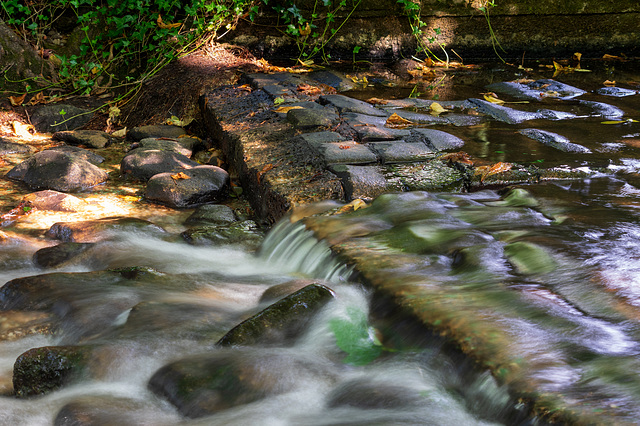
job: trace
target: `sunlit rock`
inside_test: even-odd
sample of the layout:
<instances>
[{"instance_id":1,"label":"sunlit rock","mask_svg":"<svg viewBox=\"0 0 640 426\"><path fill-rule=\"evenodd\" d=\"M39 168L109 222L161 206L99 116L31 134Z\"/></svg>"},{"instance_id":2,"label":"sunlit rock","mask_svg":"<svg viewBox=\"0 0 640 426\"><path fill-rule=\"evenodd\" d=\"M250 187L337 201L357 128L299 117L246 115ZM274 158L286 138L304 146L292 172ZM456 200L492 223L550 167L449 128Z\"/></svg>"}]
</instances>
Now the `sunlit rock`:
<instances>
[{"instance_id":1,"label":"sunlit rock","mask_svg":"<svg viewBox=\"0 0 640 426\"><path fill-rule=\"evenodd\" d=\"M205 204L195 209L195 210L185 221L185 225L219 225L228 224L237 221L238 219L233 209L228 206L221 204Z\"/></svg>"},{"instance_id":2,"label":"sunlit rock","mask_svg":"<svg viewBox=\"0 0 640 426\"><path fill-rule=\"evenodd\" d=\"M89 205L84 200L69 194L51 190L45 190L25 195L22 200L30 202L33 207L39 210L70 212L79 212L84 210Z\"/></svg>"},{"instance_id":3,"label":"sunlit rock","mask_svg":"<svg viewBox=\"0 0 640 426\"><path fill-rule=\"evenodd\" d=\"M72 145L84 145L93 148L103 148L116 141L116 138L112 136L108 133L96 130L74 130L72 131L62 131L56 132L52 135L52 139L62 141Z\"/></svg>"},{"instance_id":4,"label":"sunlit rock","mask_svg":"<svg viewBox=\"0 0 640 426\"><path fill-rule=\"evenodd\" d=\"M177 138L186 134L185 130L181 127L169 125L148 125L144 126L135 127L129 130L126 137L131 140L138 141L147 138Z\"/></svg>"},{"instance_id":5,"label":"sunlit rock","mask_svg":"<svg viewBox=\"0 0 640 426\"><path fill-rule=\"evenodd\" d=\"M186 169L198 166L200 165L188 157L174 151L169 151L158 149L137 148L129 152L122 160L120 166L120 171L125 178L143 181L148 180L155 175L160 173L171 172L177 173Z\"/></svg>"},{"instance_id":6,"label":"sunlit rock","mask_svg":"<svg viewBox=\"0 0 640 426\"><path fill-rule=\"evenodd\" d=\"M193 207L207 203L224 200L228 197L229 175L226 171L216 166L204 165L191 168L175 173L159 173L149 179L145 192L145 197L149 200L176 208L182 208Z\"/></svg>"},{"instance_id":7,"label":"sunlit rock","mask_svg":"<svg viewBox=\"0 0 640 426\"><path fill-rule=\"evenodd\" d=\"M60 266L79 256L94 245L93 243L62 242L63 243L50 247L46 247L39 250L34 253L33 260L36 265L43 268L52 268Z\"/></svg>"}]
</instances>

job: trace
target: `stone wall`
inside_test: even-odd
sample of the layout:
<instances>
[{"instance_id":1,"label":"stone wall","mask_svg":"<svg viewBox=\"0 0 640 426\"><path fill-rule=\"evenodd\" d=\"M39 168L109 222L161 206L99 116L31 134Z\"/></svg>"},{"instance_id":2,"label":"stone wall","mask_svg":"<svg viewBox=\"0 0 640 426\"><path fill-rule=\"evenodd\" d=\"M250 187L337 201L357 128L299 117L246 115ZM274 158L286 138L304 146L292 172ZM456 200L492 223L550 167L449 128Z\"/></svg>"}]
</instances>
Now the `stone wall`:
<instances>
[{"instance_id":1,"label":"stone wall","mask_svg":"<svg viewBox=\"0 0 640 426\"><path fill-rule=\"evenodd\" d=\"M520 58L524 55L528 58L570 57L574 52L580 52L586 57L600 57L605 54L634 56L640 52L640 2L632 0L539 0L534 2L526 0L496 0L496 7L490 7L489 21L499 43L505 49L500 54L506 58ZM398 55L409 55L415 52L416 44L407 18L403 13L401 5L394 0L363 0L348 18L345 24L326 47L332 58L351 59L354 46L361 46L358 59L379 58L391 58ZM436 40L445 44L450 54L452 49L465 59L484 58L496 58L487 20L481 10L481 0L422 0L422 20L427 23L426 36L435 36L434 29L442 31ZM258 53L286 58L295 57L298 50L293 39L283 34L283 28L273 28L276 16L266 9L253 26L245 24L228 39L231 43L245 45ZM305 16L310 16L315 0L300 0L295 3ZM351 11L351 0L337 17L336 23L342 22ZM436 43L429 46L436 52L441 49Z\"/></svg>"}]
</instances>

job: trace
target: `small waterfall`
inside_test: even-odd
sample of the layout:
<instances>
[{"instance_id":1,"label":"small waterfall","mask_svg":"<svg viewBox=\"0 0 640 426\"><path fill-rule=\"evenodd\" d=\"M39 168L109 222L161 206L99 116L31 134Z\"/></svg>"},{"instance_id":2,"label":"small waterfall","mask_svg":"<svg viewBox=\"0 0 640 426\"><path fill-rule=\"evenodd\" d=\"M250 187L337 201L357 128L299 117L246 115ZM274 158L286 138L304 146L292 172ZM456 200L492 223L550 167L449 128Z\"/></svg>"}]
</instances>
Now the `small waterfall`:
<instances>
[{"instance_id":1,"label":"small waterfall","mask_svg":"<svg viewBox=\"0 0 640 426\"><path fill-rule=\"evenodd\" d=\"M346 282L353 274L353 268L339 262L326 243L316 239L311 231L307 230L303 223L299 221L292 223L287 216L276 224L271 230L265 239L259 251L259 256L268 263L277 265L287 271L300 273L315 278L336 282Z\"/></svg>"}]
</instances>

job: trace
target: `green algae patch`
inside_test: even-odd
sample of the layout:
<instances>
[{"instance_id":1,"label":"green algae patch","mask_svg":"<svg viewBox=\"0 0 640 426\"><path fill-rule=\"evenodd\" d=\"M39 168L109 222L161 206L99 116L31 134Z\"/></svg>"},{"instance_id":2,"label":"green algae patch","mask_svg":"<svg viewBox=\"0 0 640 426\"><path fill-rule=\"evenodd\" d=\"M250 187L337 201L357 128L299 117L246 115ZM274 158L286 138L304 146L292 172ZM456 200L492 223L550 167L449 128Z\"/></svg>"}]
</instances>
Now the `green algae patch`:
<instances>
[{"instance_id":1,"label":"green algae patch","mask_svg":"<svg viewBox=\"0 0 640 426\"><path fill-rule=\"evenodd\" d=\"M504 247L504 251L509 261L514 267L518 273L527 275L534 274L541 274L553 272L558 267L557 263L546 249L538 245L532 243L519 241L508 244Z\"/></svg>"}]
</instances>

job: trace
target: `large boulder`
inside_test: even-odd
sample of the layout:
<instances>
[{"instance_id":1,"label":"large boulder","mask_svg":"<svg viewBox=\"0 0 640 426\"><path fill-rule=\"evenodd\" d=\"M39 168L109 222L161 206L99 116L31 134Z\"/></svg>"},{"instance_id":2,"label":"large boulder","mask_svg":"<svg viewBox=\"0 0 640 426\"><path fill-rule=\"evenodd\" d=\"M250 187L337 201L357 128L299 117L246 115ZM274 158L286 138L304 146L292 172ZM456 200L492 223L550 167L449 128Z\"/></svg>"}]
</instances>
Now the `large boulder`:
<instances>
[{"instance_id":1,"label":"large boulder","mask_svg":"<svg viewBox=\"0 0 640 426\"><path fill-rule=\"evenodd\" d=\"M108 178L107 172L77 155L55 150L46 150L38 153L9 171L5 176L9 179L21 181L33 189L50 189L65 192L71 192L82 191L105 182Z\"/></svg>"},{"instance_id":2,"label":"large boulder","mask_svg":"<svg viewBox=\"0 0 640 426\"><path fill-rule=\"evenodd\" d=\"M200 165L188 157L182 154L172 151L156 149L136 148L128 153L121 161L121 172L124 177L136 180L147 181L156 174L170 172L178 172Z\"/></svg>"},{"instance_id":3,"label":"large boulder","mask_svg":"<svg viewBox=\"0 0 640 426\"><path fill-rule=\"evenodd\" d=\"M192 207L225 199L228 195L229 175L226 171L216 166L204 165L187 169L178 173L162 173L154 175L148 182L144 196L149 200L176 208Z\"/></svg>"}]
</instances>

